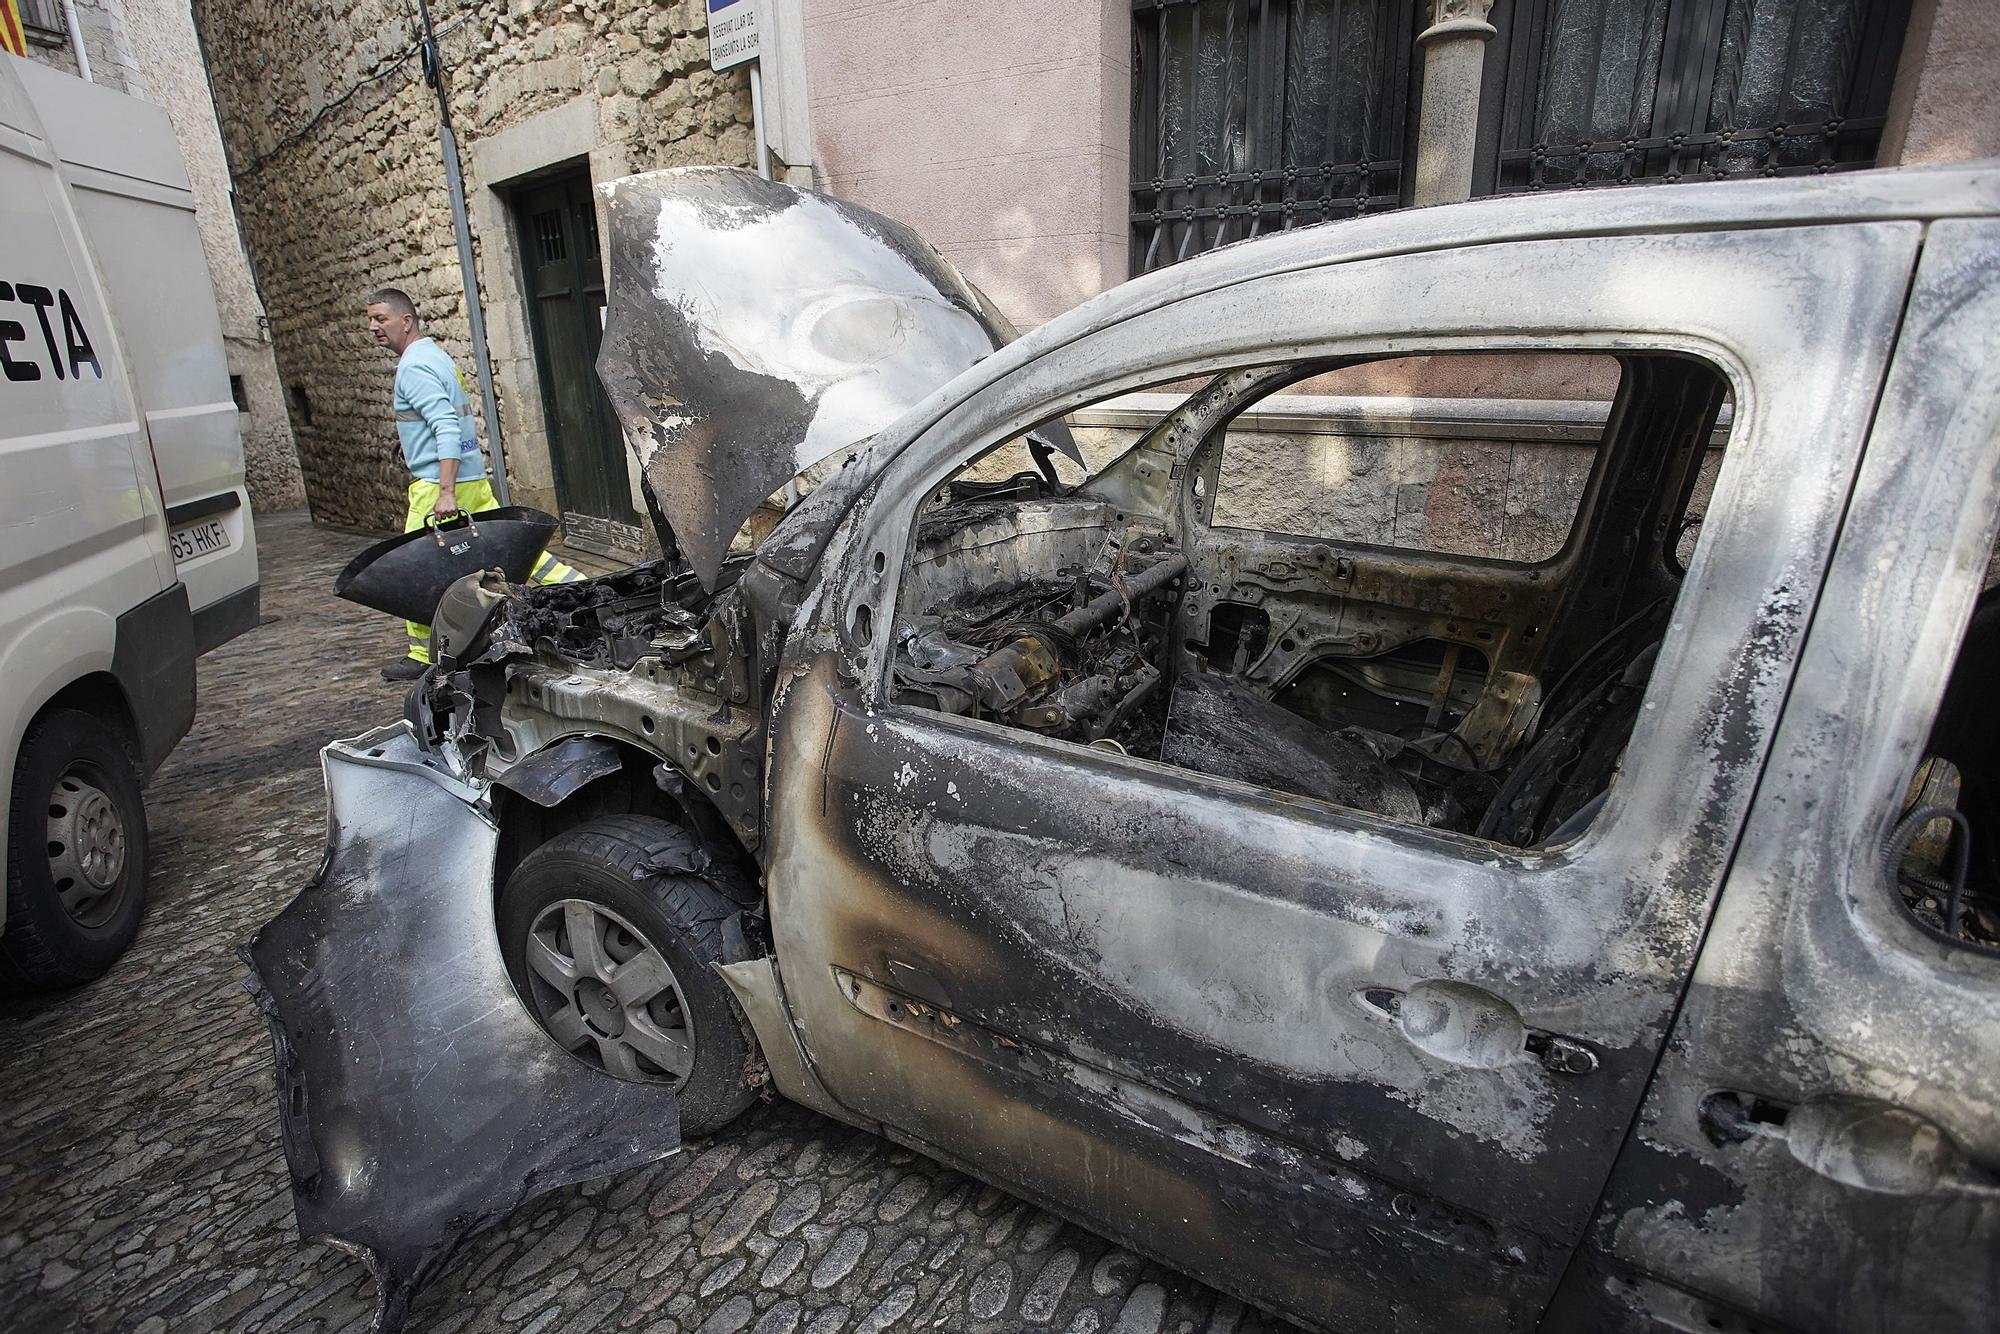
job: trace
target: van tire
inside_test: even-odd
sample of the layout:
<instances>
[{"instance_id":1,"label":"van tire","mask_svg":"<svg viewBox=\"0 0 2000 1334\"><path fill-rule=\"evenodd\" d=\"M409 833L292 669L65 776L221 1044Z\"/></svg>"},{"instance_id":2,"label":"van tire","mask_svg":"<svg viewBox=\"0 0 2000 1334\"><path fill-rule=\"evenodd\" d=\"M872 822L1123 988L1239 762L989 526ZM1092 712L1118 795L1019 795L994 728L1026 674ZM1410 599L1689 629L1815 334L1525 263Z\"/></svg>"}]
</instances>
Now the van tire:
<instances>
[{"instance_id":1,"label":"van tire","mask_svg":"<svg viewBox=\"0 0 2000 1334\"><path fill-rule=\"evenodd\" d=\"M147 873L147 833L137 765L123 737L94 714L61 707L42 715L26 730L16 763L9 803L6 918L0 929L0 986L9 991L44 991L79 985L102 975L132 943L144 914ZM90 874L106 876L105 887L86 898L77 898L73 873L79 866L75 850L58 855L58 834L67 839L77 834L91 842Z\"/></svg>"},{"instance_id":2,"label":"van tire","mask_svg":"<svg viewBox=\"0 0 2000 1334\"><path fill-rule=\"evenodd\" d=\"M678 1083L677 1096L683 1137L706 1135L726 1125L755 1101L762 1068L749 1024L713 965L742 958L741 906L718 889L733 869L708 862L689 832L663 819L622 813L595 819L556 835L525 858L500 892L497 914L503 958L528 1010L556 1041L550 1015L587 1008L583 1000L568 1004L555 986L531 974L527 959L530 935L539 931L573 962L579 957L566 925L558 938L553 929L566 904L585 903L600 913L607 953L614 934L629 925L623 948L652 947L665 960L676 996L664 999L669 1022L685 1022L692 1030L692 1068L675 1081L655 1068L641 1078ZM609 1068L590 1037L572 1054L594 1067Z\"/></svg>"}]
</instances>

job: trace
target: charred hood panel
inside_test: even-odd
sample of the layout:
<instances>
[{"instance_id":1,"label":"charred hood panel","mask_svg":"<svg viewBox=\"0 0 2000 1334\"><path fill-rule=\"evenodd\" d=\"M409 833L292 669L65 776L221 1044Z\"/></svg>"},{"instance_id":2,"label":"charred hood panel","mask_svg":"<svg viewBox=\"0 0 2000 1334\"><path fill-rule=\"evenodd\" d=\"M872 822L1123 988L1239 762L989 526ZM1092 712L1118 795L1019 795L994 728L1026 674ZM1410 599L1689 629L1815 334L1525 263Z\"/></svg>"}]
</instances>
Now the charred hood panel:
<instances>
[{"instance_id":1,"label":"charred hood panel","mask_svg":"<svg viewBox=\"0 0 2000 1334\"><path fill-rule=\"evenodd\" d=\"M1013 329L957 270L906 226L852 204L727 168L663 169L601 186L610 232L610 296L598 372L625 436L672 532L659 534L663 547L677 546L710 589L734 534L760 503L813 464L870 438L914 404L1013 337Z\"/></svg>"}]
</instances>

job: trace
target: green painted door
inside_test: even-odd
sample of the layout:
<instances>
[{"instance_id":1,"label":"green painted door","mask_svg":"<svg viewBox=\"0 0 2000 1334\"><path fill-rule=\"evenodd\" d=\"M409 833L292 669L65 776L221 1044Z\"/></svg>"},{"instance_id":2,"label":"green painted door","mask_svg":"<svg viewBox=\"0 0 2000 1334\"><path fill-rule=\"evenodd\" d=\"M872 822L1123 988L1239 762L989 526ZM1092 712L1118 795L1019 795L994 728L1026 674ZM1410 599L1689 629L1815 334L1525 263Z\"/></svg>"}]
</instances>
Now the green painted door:
<instances>
[{"instance_id":1,"label":"green painted door","mask_svg":"<svg viewBox=\"0 0 2000 1334\"><path fill-rule=\"evenodd\" d=\"M544 406L556 494L567 542L610 555L631 556L645 550L643 523L633 507L628 467L618 425L595 372L606 298L596 219L587 171L580 169L530 187L516 196L515 207L533 342Z\"/></svg>"}]
</instances>

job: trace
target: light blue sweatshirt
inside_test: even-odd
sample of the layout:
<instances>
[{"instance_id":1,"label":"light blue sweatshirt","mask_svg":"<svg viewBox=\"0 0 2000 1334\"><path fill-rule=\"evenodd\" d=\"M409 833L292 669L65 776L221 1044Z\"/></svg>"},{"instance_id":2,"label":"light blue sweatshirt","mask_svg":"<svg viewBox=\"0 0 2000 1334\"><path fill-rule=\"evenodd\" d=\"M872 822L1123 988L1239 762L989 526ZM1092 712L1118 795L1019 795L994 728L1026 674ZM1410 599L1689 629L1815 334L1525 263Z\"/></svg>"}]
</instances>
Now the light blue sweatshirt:
<instances>
[{"instance_id":1,"label":"light blue sweatshirt","mask_svg":"<svg viewBox=\"0 0 2000 1334\"><path fill-rule=\"evenodd\" d=\"M456 480L463 482L486 476L486 461L477 438L470 398L449 355L428 335L412 342L401 353L395 377L393 402L397 429L406 466L417 479L438 481L440 459L457 457L460 461Z\"/></svg>"}]
</instances>

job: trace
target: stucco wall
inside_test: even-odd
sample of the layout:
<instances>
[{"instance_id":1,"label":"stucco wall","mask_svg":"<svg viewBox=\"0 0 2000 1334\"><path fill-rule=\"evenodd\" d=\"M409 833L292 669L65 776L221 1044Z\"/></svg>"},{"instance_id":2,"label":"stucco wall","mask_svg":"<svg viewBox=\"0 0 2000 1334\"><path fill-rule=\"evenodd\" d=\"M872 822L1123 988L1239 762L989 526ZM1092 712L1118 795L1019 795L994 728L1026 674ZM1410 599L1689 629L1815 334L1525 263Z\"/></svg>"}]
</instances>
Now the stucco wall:
<instances>
[{"instance_id":1,"label":"stucco wall","mask_svg":"<svg viewBox=\"0 0 2000 1334\"><path fill-rule=\"evenodd\" d=\"M312 508L322 521L379 529L401 526L405 485L390 414L392 363L365 333L362 304L370 288L394 284L411 292L433 333L470 376L474 370L432 93L421 78L411 17L399 0L362 0L340 11L304 10L278 0L197 0L196 13L233 164L244 229L259 274L286 383L311 406L292 417ZM549 468L514 249L498 173L527 172L583 156L597 182L631 171L702 162L749 163L752 151L747 74L708 71L704 6L696 0L646 6L595 0L452 3L433 4L461 154L511 478L519 501L550 505Z\"/></svg>"},{"instance_id":2,"label":"stucco wall","mask_svg":"<svg viewBox=\"0 0 2000 1334\"><path fill-rule=\"evenodd\" d=\"M1596 460L1609 401L1277 394L1234 420L1225 437L1210 521L1218 526L1260 529L1336 541L1534 563L1556 554L1568 534ZM1182 400L1179 394L1130 394L1075 412L1068 420L1091 473L1109 464ZM1727 416L1712 437L1689 503L1690 524L1675 547L1683 563L1690 557L1728 437ZM963 474L970 480L997 481L1033 467L1025 450L1011 443L980 460Z\"/></svg>"},{"instance_id":3,"label":"stucco wall","mask_svg":"<svg viewBox=\"0 0 2000 1334\"><path fill-rule=\"evenodd\" d=\"M814 150L824 189L908 223L953 261L1019 325L1031 328L1125 278L1130 95L1130 0L805 0L805 35Z\"/></svg>"},{"instance_id":4,"label":"stucco wall","mask_svg":"<svg viewBox=\"0 0 2000 1334\"><path fill-rule=\"evenodd\" d=\"M271 344L261 325L263 309L235 222L228 167L187 0L76 0L94 81L157 104L167 112L183 157L195 203L197 224L220 318L229 373L242 379L249 410L238 417L245 455L246 483L254 508L263 511L294 509L306 503L303 483ZM65 47L33 47L38 59L75 74L74 54Z\"/></svg>"},{"instance_id":5,"label":"stucco wall","mask_svg":"<svg viewBox=\"0 0 2000 1334\"><path fill-rule=\"evenodd\" d=\"M305 490L272 347L262 323L264 311L236 223L228 166L189 5L183 0L127 0L123 17L137 71L138 93L166 109L182 149L197 206L197 221L221 320L229 372L242 379L249 410L239 416L248 487L254 507L264 511L295 509L305 504Z\"/></svg>"},{"instance_id":6,"label":"stucco wall","mask_svg":"<svg viewBox=\"0 0 2000 1334\"><path fill-rule=\"evenodd\" d=\"M1880 159L1885 164L1913 165L2000 155L2000 6L1993 0L1915 0L1884 130Z\"/></svg>"}]
</instances>

